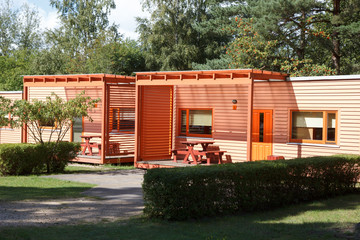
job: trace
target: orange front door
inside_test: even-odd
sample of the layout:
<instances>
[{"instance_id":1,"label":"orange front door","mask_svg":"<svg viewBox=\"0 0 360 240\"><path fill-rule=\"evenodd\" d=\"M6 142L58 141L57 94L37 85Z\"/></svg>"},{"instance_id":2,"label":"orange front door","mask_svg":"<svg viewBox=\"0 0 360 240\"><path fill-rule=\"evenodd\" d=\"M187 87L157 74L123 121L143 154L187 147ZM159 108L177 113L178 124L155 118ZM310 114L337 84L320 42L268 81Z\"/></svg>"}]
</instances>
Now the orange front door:
<instances>
[{"instance_id":1,"label":"orange front door","mask_svg":"<svg viewBox=\"0 0 360 240\"><path fill-rule=\"evenodd\" d=\"M252 161L261 160L266 160L267 156L272 155L273 130L273 123L272 110L253 110L253 115L252 138Z\"/></svg>"}]
</instances>

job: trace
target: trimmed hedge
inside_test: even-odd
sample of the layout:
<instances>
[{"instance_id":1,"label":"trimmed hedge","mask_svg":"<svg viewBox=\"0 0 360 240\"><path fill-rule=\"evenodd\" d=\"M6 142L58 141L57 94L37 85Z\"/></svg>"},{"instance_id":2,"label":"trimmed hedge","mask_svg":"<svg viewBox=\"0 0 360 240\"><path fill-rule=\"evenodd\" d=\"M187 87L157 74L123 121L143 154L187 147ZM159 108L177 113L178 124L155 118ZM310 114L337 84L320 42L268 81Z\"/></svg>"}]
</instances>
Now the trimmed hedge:
<instances>
[{"instance_id":1,"label":"trimmed hedge","mask_svg":"<svg viewBox=\"0 0 360 240\"><path fill-rule=\"evenodd\" d=\"M360 156L346 155L336 155L329 157L317 157L289 160L265 161L218 165L203 167L178 168L170 169L154 169L148 170L144 177L143 189L145 202L144 213L150 217L178 220L242 212L264 210L300 202L309 201L357 191L356 184L360 176Z\"/></svg>"},{"instance_id":2,"label":"trimmed hedge","mask_svg":"<svg viewBox=\"0 0 360 240\"><path fill-rule=\"evenodd\" d=\"M44 172L49 166L49 173L62 172L68 162L76 156L76 153L80 150L80 146L78 143L60 142L55 148L55 143L37 144L0 144L0 175L19 175L38 174ZM51 153L54 150L55 156L53 159Z\"/></svg>"},{"instance_id":3,"label":"trimmed hedge","mask_svg":"<svg viewBox=\"0 0 360 240\"><path fill-rule=\"evenodd\" d=\"M81 149L80 143L66 142L59 142L56 147L55 142L51 142L45 144L46 149L48 158L45 158L45 163L47 167L48 165L48 172L51 173L63 172L66 166L70 160L74 159L77 155L77 154ZM55 157L53 159L51 156L52 151Z\"/></svg>"}]
</instances>

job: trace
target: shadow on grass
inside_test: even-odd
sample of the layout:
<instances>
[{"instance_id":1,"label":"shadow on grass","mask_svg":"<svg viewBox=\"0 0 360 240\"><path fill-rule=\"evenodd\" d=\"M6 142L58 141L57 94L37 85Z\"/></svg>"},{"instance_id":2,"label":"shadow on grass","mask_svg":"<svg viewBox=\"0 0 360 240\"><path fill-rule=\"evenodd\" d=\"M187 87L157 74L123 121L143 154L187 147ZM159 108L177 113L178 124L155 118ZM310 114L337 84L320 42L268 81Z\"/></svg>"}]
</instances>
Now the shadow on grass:
<instances>
[{"instance_id":1,"label":"shadow on grass","mask_svg":"<svg viewBox=\"0 0 360 240\"><path fill-rule=\"evenodd\" d=\"M59 198L70 198L85 197L81 193L91 188L92 187L62 187L48 188L26 187L18 187L0 186L0 201L11 201L34 200L48 199Z\"/></svg>"},{"instance_id":2,"label":"shadow on grass","mask_svg":"<svg viewBox=\"0 0 360 240\"><path fill-rule=\"evenodd\" d=\"M112 223L106 223L102 222L95 224L88 224L72 226L53 226L44 228L38 227L4 228L0 228L0 239L84 239L167 239L194 239L215 240L242 239L318 239L322 240L329 239L360 239L359 231L360 213L360 195L356 194L311 203L301 204L269 211L242 214L235 216L229 216L179 222L171 222L159 220L150 220L143 218L136 218L128 220L123 220Z\"/></svg>"}]
</instances>

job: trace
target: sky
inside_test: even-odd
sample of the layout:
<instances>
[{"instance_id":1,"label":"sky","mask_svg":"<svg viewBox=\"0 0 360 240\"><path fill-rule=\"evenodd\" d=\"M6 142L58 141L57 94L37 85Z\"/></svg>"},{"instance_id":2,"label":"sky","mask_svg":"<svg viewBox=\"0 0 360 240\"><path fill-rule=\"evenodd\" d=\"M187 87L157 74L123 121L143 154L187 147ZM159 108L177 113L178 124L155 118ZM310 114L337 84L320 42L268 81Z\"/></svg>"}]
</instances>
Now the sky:
<instances>
[{"instance_id":1,"label":"sky","mask_svg":"<svg viewBox=\"0 0 360 240\"><path fill-rule=\"evenodd\" d=\"M142 11L141 0L115 0L116 9L112 10L109 18L110 24L115 23L120 25L119 32L124 35L125 38L137 39L139 35L135 32L136 30L136 17L146 17L150 14ZM37 9L41 18L41 22L40 27L44 29L51 29L56 27L60 24L58 22L56 9L51 7L48 0L13 0L14 4L20 7L24 3L26 3L33 7Z\"/></svg>"}]
</instances>

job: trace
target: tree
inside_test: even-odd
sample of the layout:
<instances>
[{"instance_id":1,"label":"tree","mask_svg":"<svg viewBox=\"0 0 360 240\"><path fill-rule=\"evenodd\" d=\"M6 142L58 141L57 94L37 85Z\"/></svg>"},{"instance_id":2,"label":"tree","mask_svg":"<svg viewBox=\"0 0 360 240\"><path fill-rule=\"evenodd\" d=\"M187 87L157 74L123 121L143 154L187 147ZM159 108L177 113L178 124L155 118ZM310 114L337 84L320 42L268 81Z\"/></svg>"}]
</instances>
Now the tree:
<instances>
[{"instance_id":1,"label":"tree","mask_svg":"<svg viewBox=\"0 0 360 240\"><path fill-rule=\"evenodd\" d=\"M234 18L237 25L236 29L229 27L227 30L232 32L236 37L226 48L226 53L230 56L232 60L228 68L252 68L276 71L285 71L292 76L301 76L306 75L310 76L319 75L330 75L335 73L333 70L322 64L316 64L310 59L305 58L301 59L292 57L287 55L287 51L283 51L279 47L278 40L267 40L255 30L252 19Z\"/></svg>"},{"instance_id":2,"label":"tree","mask_svg":"<svg viewBox=\"0 0 360 240\"><path fill-rule=\"evenodd\" d=\"M143 7L152 13L150 19L138 18L138 28L137 30L140 34L140 40L144 51L146 67L152 70L179 70L192 69L195 62L197 66L205 64L207 60L215 59L219 57L223 51L224 44L232 37L225 34L221 30L230 20L226 15L231 15L229 10L231 7L226 8L228 12L219 10L226 9L220 5L235 1L213 0L178 0L174 1L166 0L145 0Z\"/></svg>"},{"instance_id":3,"label":"tree","mask_svg":"<svg viewBox=\"0 0 360 240\"><path fill-rule=\"evenodd\" d=\"M268 40L278 40L283 50L288 51L288 55L301 61L305 59L311 59L314 63L334 68L337 74L344 73L341 63L341 57L351 55L355 48L349 51L347 47L350 39L349 36L358 37L360 32L360 18L359 13L360 0L352 0L348 1L342 0L303 0L299 1L287 0L271 0L267 1L259 0L248 0L248 10L254 19L256 30Z\"/></svg>"},{"instance_id":4,"label":"tree","mask_svg":"<svg viewBox=\"0 0 360 240\"><path fill-rule=\"evenodd\" d=\"M108 16L111 10L115 8L114 0L105 0L101 1L97 0L75 0L71 1L65 0L50 0L50 4L57 9L60 16L61 25L58 29L47 31L47 41L53 46L59 46L72 58L77 60L81 65L86 62L89 51L92 51L97 43L98 39L109 31L117 31L115 26L109 26ZM117 32L112 35L113 36L120 37Z\"/></svg>"},{"instance_id":5,"label":"tree","mask_svg":"<svg viewBox=\"0 0 360 240\"><path fill-rule=\"evenodd\" d=\"M24 100L18 100L13 103L11 113L15 122L15 127L22 127L27 126L29 135L33 138L36 143L45 144L43 143L53 141L58 142L62 141L67 132L69 131L76 118L84 117L92 121L91 117L89 116L88 111L91 110L100 99L92 99L89 97L85 97L84 92L76 96L76 98L66 101L53 93L43 101L35 99L31 102ZM45 128L44 124L51 126L50 135L48 139L44 139L43 133Z\"/></svg>"}]
</instances>

